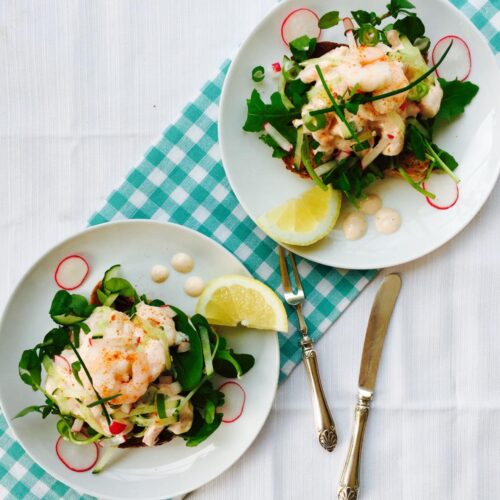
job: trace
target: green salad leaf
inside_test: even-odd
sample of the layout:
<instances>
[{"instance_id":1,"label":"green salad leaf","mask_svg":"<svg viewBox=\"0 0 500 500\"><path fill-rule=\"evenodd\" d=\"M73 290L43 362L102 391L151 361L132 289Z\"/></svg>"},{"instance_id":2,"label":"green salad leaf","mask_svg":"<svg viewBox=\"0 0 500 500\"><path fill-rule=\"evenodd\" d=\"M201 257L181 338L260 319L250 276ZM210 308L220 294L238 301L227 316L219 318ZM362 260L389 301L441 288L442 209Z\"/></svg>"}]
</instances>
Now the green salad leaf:
<instances>
[{"instance_id":1,"label":"green salad leaf","mask_svg":"<svg viewBox=\"0 0 500 500\"><path fill-rule=\"evenodd\" d=\"M336 26L340 21L340 16L339 11L332 11L325 13L320 19L317 26L321 29L327 29Z\"/></svg>"},{"instance_id":2,"label":"green salad leaf","mask_svg":"<svg viewBox=\"0 0 500 500\"><path fill-rule=\"evenodd\" d=\"M472 100L479 91L479 87L473 83L468 81L463 82L458 80L448 81L442 78L438 78L439 82L443 91L443 97L440 108L435 118L435 122L449 122L464 113L466 107Z\"/></svg>"}]
</instances>

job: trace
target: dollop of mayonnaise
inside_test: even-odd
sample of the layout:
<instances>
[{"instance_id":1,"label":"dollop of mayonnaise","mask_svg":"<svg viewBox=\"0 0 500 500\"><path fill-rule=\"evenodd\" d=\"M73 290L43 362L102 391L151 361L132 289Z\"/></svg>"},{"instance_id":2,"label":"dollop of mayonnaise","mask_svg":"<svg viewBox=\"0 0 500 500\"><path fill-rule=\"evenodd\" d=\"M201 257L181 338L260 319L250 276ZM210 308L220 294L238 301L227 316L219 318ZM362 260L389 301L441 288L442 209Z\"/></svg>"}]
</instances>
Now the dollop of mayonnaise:
<instances>
[{"instance_id":1,"label":"dollop of mayonnaise","mask_svg":"<svg viewBox=\"0 0 500 500\"><path fill-rule=\"evenodd\" d=\"M181 252L174 255L171 260L171 264L174 269L178 272L183 273L187 273L191 272L194 266L194 262L193 258L189 255Z\"/></svg>"},{"instance_id":2,"label":"dollop of mayonnaise","mask_svg":"<svg viewBox=\"0 0 500 500\"><path fill-rule=\"evenodd\" d=\"M201 277L197 276L190 276L186 281L184 285L184 290L186 294L192 297L198 297L203 291L205 287L205 282Z\"/></svg>"},{"instance_id":3,"label":"dollop of mayonnaise","mask_svg":"<svg viewBox=\"0 0 500 500\"><path fill-rule=\"evenodd\" d=\"M389 208L381 208L376 212L375 217L375 226L377 231L384 234L390 234L396 232L399 228L401 224L401 219L400 215L396 210Z\"/></svg>"},{"instance_id":4,"label":"dollop of mayonnaise","mask_svg":"<svg viewBox=\"0 0 500 500\"><path fill-rule=\"evenodd\" d=\"M360 200L359 204L360 208L360 211L366 215L374 215L382 206L382 201L380 197L376 194L367 194L367 198Z\"/></svg>"},{"instance_id":5,"label":"dollop of mayonnaise","mask_svg":"<svg viewBox=\"0 0 500 500\"><path fill-rule=\"evenodd\" d=\"M351 212L345 219L342 226L346 240L355 240L359 239L364 236L367 230L367 224L366 220L364 216L361 212Z\"/></svg>"},{"instance_id":6,"label":"dollop of mayonnaise","mask_svg":"<svg viewBox=\"0 0 500 500\"><path fill-rule=\"evenodd\" d=\"M169 276L169 270L163 265L158 264L152 267L150 275L152 280L157 283L161 283L167 280Z\"/></svg>"}]
</instances>

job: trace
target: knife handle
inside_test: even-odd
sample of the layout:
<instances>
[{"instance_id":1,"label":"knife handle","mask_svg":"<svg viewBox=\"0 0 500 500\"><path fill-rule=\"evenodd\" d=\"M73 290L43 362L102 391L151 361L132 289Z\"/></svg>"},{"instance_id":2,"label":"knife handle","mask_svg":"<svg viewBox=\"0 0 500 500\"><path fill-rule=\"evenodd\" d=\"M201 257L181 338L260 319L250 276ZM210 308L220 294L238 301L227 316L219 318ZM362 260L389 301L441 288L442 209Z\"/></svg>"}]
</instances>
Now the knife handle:
<instances>
[{"instance_id":1,"label":"knife handle","mask_svg":"<svg viewBox=\"0 0 500 500\"><path fill-rule=\"evenodd\" d=\"M312 391L312 397L314 417L320 445L326 450L330 452L334 449L337 443L337 436L335 424L329 410L323 390L319 372L316 354L313 348L313 342L307 335L301 340L301 345L303 352L303 359L308 376Z\"/></svg>"},{"instance_id":2,"label":"knife handle","mask_svg":"<svg viewBox=\"0 0 500 500\"><path fill-rule=\"evenodd\" d=\"M338 500L356 500L358 496L359 484L359 473L363 439L371 402L373 395L371 391L364 391L361 389L358 396L358 400L355 409L355 415L353 433L351 439L338 490Z\"/></svg>"}]
</instances>

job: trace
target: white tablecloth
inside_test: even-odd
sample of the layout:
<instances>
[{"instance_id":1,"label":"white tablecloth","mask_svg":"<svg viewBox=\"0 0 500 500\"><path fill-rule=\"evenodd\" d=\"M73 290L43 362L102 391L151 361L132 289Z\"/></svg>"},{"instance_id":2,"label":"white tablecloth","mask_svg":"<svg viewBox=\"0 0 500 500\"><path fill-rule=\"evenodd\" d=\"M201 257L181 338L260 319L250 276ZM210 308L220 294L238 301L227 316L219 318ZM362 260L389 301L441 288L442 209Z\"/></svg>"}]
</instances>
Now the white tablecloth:
<instances>
[{"instance_id":1,"label":"white tablecloth","mask_svg":"<svg viewBox=\"0 0 500 500\"><path fill-rule=\"evenodd\" d=\"M5 264L0 296L2 306L24 271L41 253L63 238L84 227L90 215L209 76L272 6L275 0L89 1L42 1L1 0L0 5L0 218L1 230L0 261ZM447 245L425 258L397 268L404 281L386 343L373 408L367 430L362 465L363 498L367 500L499 499L500 457L500 253L498 243L500 192L497 188L473 223ZM324 384L338 428L339 446L332 455L321 450L313 434L309 392L301 365L280 388L270 418L252 447L235 466L192 496L205 499L326 499L334 497L350 434L360 356L367 316L379 279L347 310L318 346Z\"/></svg>"}]
</instances>

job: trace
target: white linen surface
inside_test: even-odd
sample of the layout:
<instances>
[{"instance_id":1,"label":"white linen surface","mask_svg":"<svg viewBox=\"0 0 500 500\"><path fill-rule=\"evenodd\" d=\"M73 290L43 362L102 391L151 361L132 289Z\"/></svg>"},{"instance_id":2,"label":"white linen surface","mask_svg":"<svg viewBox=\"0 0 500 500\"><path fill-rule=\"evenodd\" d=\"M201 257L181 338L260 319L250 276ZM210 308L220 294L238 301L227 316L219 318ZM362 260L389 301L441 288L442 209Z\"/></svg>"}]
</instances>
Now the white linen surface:
<instances>
[{"instance_id":1,"label":"white linen surface","mask_svg":"<svg viewBox=\"0 0 500 500\"><path fill-rule=\"evenodd\" d=\"M38 1L2 0L0 7L0 216L1 232L0 261L5 263L0 299L2 306L25 270L41 253L63 238L84 227L88 218L183 106L226 57L230 56L252 27L274 4L274 0L92 1ZM386 341L376 394L366 434L362 465L362 498L368 500L499 499L500 457L500 253L498 244L500 193L498 187L474 221L455 239L431 255L395 269L402 275L403 286ZM339 445L332 455L321 450L314 437L309 391L301 365L279 389L271 416L253 446L235 466L193 495L192 499L325 499L334 498L350 435L359 364L367 317L380 277L353 304L318 345L324 385L338 427Z\"/></svg>"}]
</instances>

